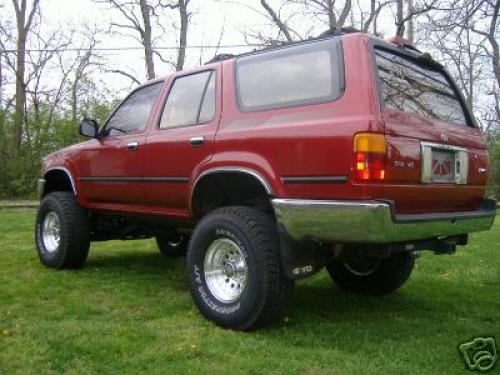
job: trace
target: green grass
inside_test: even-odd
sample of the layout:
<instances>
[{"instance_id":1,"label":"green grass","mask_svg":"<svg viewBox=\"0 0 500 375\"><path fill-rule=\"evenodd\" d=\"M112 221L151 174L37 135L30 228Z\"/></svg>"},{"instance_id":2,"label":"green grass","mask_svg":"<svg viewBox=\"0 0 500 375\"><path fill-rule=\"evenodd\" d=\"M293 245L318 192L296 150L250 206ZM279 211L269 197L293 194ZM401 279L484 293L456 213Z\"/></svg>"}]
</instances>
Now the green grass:
<instances>
[{"instance_id":1,"label":"green grass","mask_svg":"<svg viewBox=\"0 0 500 375\"><path fill-rule=\"evenodd\" d=\"M476 336L493 335L500 346L500 221L491 231L472 235L468 246L460 249L455 256L425 254L420 258L410 280L397 292L389 296L375 297L348 295L334 287L325 271L307 280L298 282L286 314L281 322L269 328L249 333L234 332L216 327L201 316L192 302L187 288L184 259L167 259L158 253L153 241L117 241L93 244L86 266L81 271L56 271L43 267L38 261L33 242L34 210L0 210L0 373L133 373L253 373L350 374L354 373L403 374L453 374L465 372L465 366L456 346ZM500 363L493 372L500 371Z\"/></svg>"}]
</instances>

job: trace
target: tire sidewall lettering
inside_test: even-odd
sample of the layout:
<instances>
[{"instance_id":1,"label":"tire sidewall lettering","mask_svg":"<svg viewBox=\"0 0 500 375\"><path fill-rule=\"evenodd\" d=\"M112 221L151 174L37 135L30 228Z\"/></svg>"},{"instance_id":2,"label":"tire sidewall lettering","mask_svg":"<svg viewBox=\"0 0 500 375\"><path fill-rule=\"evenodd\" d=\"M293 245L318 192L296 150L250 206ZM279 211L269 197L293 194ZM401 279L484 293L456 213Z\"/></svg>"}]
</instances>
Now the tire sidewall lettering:
<instances>
[{"instance_id":1,"label":"tire sidewall lettering","mask_svg":"<svg viewBox=\"0 0 500 375\"><path fill-rule=\"evenodd\" d=\"M248 261L248 256L247 247L239 237L230 229L224 226L217 225L204 240L202 246L203 250L196 253L196 261L192 263L191 267L192 279L194 284L196 293L205 306L217 314L223 315L227 317L237 312L243 307L245 298L249 288L248 283L246 289L237 301L229 304L223 303L219 301L212 295L207 286L203 269L206 252L211 243L216 239L225 238L232 240L239 246L243 253L246 260Z\"/></svg>"}]
</instances>

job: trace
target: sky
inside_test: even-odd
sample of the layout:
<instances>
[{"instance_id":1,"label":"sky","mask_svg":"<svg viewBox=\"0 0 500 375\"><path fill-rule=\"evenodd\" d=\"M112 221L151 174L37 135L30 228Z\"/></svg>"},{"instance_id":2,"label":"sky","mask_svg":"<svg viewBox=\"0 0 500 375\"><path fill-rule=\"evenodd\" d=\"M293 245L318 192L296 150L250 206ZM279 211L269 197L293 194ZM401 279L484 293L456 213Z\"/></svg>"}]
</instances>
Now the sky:
<instances>
[{"instance_id":1,"label":"sky","mask_svg":"<svg viewBox=\"0 0 500 375\"><path fill-rule=\"evenodd\" d=\"M86 26L103 30L99 35L99 48L113 48L134 47L136 50L108 51L98 51L100 67L94 67L91 76L98 90L88 90L91 95L97 93L107 99L124 97L136 84L122 75L104 72L105 69L121 69L133 74L141 83L146 81L144 53L139 42L128 36L109 32L111 22L123 22L123 17L108 5L89 0L40 0L42 35L48 35L56 30L57 35L67 36L71 35L70 28L76 30L71 42L71 47L79 47L83 39L81 35ZM191 17L188 34L188 46L196 48L188 48L184 68L196 67L211 59L216 52L206 46L216 45L220 38L222 46L232 45L232 48L221 48L217 53L242 53L256 48L247 45L244 35L252 31L259 31L263 34L276 37L276 28L272 25L259 0L190 0L189 7ZM283 0L268 0L271 6L296 30L302 35L317 36L327 28L326 17L319 18L310 14L303 14L303 7L280 10L279 5ZM157 28L153 29L153 37L161 38L155 44L159 46L177 47L178 43L178 32L172 32L172 24L179 24L178 10L170 10L162 20L166 32ZM395 35L394 7L385 7L378 19L378 31L386 38ZM52 66L44 75L42 87L47 90L57 88L62 76L56 59L52 59ZM492 105L493 96L488 95L489 86L476 86L475 100L476 110ZM11 0L0 0L0 23L10 23L12 28L15 19ZM369 9L370 0L353 0L351 16L359 20L361 11ZM1 93L4 100L14 96L14 75L9 73ZM166 76L174 70L172 66L155 58L155 72L158 77ZM417 41L416 45L439 59L440 49L427 40ZM177 50L161 50L161 55L174 63ZM487 73L479 72L490 86L492 72L488 61L485 61ZM76 52L65 52L64 63L75 61ZM345 0L335 0L339 10L344 4ZM15 40L11 40L9 48L15 48ZM352 20L348 18L346 25L353 24ZM418 19L414 28L418 29ZM417 37L425 35L417 32ZM202 50L196 46L205 46ZM27 0L30 5L33 0ZM476 64L476 69L482 68Z\"/></svg>"},{"instance_id":2,"label":"sky","mask_svg":"<svg viewBox=\"0 0 500 375\"><path fill-rule=\"evenodd\" d=\"M263 17L248 7L260 5L255 1L240 1L248 5L242 5L235 2L210 0L192 0L189 7L193 13L188 33L188 45L216 45L222 33L221 45L246 45L243 35L245 30L262 26L267 22ZM44 20L49 29L59 28L63 30L69 25L92 25L107 30L111 21L118 22L122 20L117 12L102 4L97 4L90 0L42 0L41 9ZM133 70L140 81L145 80L145 73L143 56L143 51L139 49L123 51L105 51L101 52L108 62L109 66L120 66L128 71ZM100 47L141 47L137 41L129 37L104 33L101 37ZM186 68L193 67L212 58L214 54L214 49L204 49L194 48L187 51ZM161 33L162 40L157 42L157 46L177 46L177 35ZM155 58L156 75L162 76L171 72L172 68ZM239 53L253 49L245 46L222 49L218 52ZM114 75L112 80L117 81L114 87L126 86L130 81L126 78ZM170 11L166 22L177 22L178 15L177 11ZM177 53L175 51L161 51L165 55ZM157 30L155 37L159 35L161 30ZM78 39L73 42L78 45Z\"/></svg>"},{"instance_id":3,"label":"sky","mask_svg":"<svg viewBox=\"0 0 500 375\"><path fill-rule=\"evenodd\" d=\"M77 47L83 42L80 34L86 25L92 28L98 28L105 31L99 34L99 48L112 48L135 47L135 50L113 51L100 51L100 61L103 67L125 70L142 82L146 81L144 53L139 42L128 36L109 32L111 22L125 22L119 12L107 4L97 3L91 0L40 0L42 34L47 35L54 31L69 35L71 27L77 30L72 40L72 47ZM191 0L189 4L191 15L188 34L188 46L202 46L217 45L219 40L221 45L234 47L218 49L217 53L242 53L256 48L247 45L244 35L255 29L269 35L276 35L276 28L272 26L259 0ZM115 96L122 97L135 85L131 80L121 75L103 72L104 68L96 68L92 75L99 87L107 87ZM326 29L325 19L313 19L287 7L280 16L285 17L291 16L288 23L303 34L316 36ZM157 28L153 30L153 37L159 37L156 46L178 46L178 32L171 32L173 24L179 25L177 10L170 10L162 20L165 25L166 33ZM187 50L185 68L195 67L211 59L215 53L215 49L195 47ZM392 14L386 13L379 16L379 30L388 36L393 35L395 28ZM10 0L0 0L0 20L3 22L15 19ZM173 67L155 58L155 72L158 77L167 75L173 71ZM45 76L43 84L49 87L60 79L60 71L53 69ZM175 62L176 50L162 50L162 55ZM280 0L268 0L272 7L279 13ZM76 52L67 52L63 55L69 62L76 57ZM363 4L369 9L369 0L358 0ZM345 0L338 0L340 8ZM6 91L13 91L13 84ZM353 11L359 8L353 3ZM33 0L27 0L30 5Z\"/></svg>"},{"instance_id":4,"label":"sky","mask_svg":"<svg viewBox=\"0 0 500 375\"><path fill-rule=\"evenodd\" d=\"M246 45L244 34L250 30L271 30L267 20L258 0L191 0L189 7L192 14L188 35L188 45L216 45L222 34L221 45ZM66 31L72 26L82 29L82 25L89 25L108 30L111 22L119 22L123 20L117 12L105 4L97 4L91 0L41 0L41 12L45 31L59 30ZM141 81L145 81L145 71L142 49L123 51L106 51L100 52L105 59L107 66L116 67L132 72ZM129 37L104 32L100 37L100 48L113 47L141 47L137 41ZM214 49L191 48L187 52L186 68L197 66L213 57ZM107 74L98 76L110 87L117 90L122 88L129 89L131 81L124 77L115 74L111 77ZM177 46L177 35L165 33L156 30L156 37L162 37L156 44L163 46ZM297 29L304 29L317 28L319 33L324 29L324 25L312 25L303 23L300 14L296 14L291 21ZM172 67L155 58L156 76L166 75L172 71ZM218 53L241 53L253 49L253 47L244 46L219 49ZM170 23L178 23L178 11L170 11L165 19L166 27ZM386 22L381 22L381 30L393 28L392 18L386 16ZM269 0L270 4L278 11L279 0ZM176 51L162 51L167 58L169 53L173 55ZM76 46L80 42L76 36L73 41ZM6 4L5 9L11 8L10 4ZM382 25L387 24L388 28Z\"/></svg>"}]
</instances>

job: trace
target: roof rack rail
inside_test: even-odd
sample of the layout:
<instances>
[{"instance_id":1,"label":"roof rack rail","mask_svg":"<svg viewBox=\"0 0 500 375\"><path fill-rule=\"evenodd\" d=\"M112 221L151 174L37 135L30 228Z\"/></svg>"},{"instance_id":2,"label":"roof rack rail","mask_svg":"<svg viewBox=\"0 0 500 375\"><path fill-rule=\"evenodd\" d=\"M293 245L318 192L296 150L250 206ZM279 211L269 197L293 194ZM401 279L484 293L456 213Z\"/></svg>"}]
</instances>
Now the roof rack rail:
<instances>
[{"instance_id":1,"label":"roof rack rail","mask_svg":"<svg viewBox=\"0 0 500 375\"><path fill-rule=\"evenodd\" d=\"M318 36L307 39L290 42L279 43L267 46L263 48L240 54L230 54L228 53L218 54L208 61L203 64L208 64L217 62L222 61L236 57L248 55L255 53L293 45L310 42L316 40L325 38L330 37L353 33L363 33L363 31L350 27L333 27L318 35Z\"/></svg>"},{"instance_id":2,"label":"roof rack rail","mask_svg":"<svg viewBox=\"0 0 500 375\"><path fill-rule=\"evenodd\" d=\"M222 54L218 54L216 55L211 59L204 63L206 64L204 65L208 64L225 60L232 58L236 56L235 54L224 53Z\"/></svg>"},{"instance_id":3,"label":"roof rack rail","mask_svg":"<svg viewBox=\"0 0 500 375\"><path fill-rule=\"evenodd\" d=\"M335 36L352 33L362 33L364 32L353 27L338 27L334 26L329 29L321 33L317 38L319 38L329 36Z\"/></svg>"}]
</instances>

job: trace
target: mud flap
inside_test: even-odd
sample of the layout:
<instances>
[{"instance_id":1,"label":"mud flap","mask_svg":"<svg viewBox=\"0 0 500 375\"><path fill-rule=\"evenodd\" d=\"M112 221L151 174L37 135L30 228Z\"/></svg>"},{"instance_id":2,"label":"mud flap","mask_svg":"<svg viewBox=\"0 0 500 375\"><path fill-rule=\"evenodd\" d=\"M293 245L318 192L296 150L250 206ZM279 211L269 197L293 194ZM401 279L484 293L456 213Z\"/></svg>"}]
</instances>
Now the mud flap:
<instances>
[{"instance_id":1,"label":"mud flap","mask_svg":"<svg viewBox=\"0 0 500 375\"><path fill-rule=\"evenodd\" d=\"M278 224L278 230L280 243L281 261L287 277L293 280L306 278L316 273L322 269L334 255L324 246L320 243L312 240L304 241L296 241L288 234L282 225Z\"/></svg>"}]
</instances>

